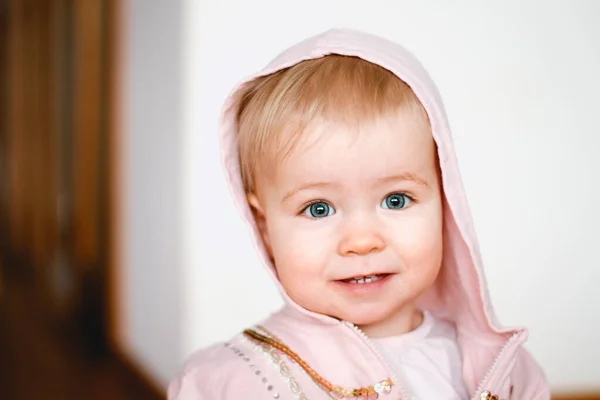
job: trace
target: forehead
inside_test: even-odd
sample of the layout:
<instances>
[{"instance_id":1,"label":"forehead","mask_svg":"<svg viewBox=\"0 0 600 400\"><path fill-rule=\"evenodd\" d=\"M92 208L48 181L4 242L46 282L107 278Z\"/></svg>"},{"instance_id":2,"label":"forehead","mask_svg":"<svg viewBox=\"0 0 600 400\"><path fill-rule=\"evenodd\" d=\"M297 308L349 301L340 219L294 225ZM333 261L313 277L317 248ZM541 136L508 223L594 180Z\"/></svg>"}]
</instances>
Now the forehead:
<instances>
[{"instance_id":1,"label":"forehead","mask_svg":"<svg viewBox=\"0 0 600 400\"><path fill-rule=\"evenodd\" d=\"M337 180L350 179L358 180L379 179L384 174L403 172L412 172L427 173L437 169L435 153L436 149L427 117L412 110L408 110L355 126L342 125L323 120L316 120L309 124L298 144L283 161L277 164L275 175L276 180L296 180L316 178L328 178Z\"/></svg>"}]
</instances>

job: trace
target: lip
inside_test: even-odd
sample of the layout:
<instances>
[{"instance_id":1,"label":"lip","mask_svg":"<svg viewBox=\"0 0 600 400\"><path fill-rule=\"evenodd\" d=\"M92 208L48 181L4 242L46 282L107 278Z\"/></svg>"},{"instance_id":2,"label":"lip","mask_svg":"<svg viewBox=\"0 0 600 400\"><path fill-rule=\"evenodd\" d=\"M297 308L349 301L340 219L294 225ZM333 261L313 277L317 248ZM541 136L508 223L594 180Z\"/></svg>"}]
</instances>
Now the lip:
<instances>
[{"instance_id":1,"label":"lip","mask_svg":"<svg viewBox=\"0 0 600 400\"><path fill-rule=\"evenodd\" d=\"M367 283L358 284L354 283L344 282L344 280L338 280L332 281L333 285L338 289L345 292L352 294L360 295L376 293L384 288L395 274L391 273L382 273L378 274L370 274L364 276L379 275L386 275L377 280ZM350 279L353 277L345 278L346 279Z\"/></svg>"},{"instance_id":2,"label":"lip","mask_svg":"<svg viewBox=\"0 0 600 400\"><path fill-rule=\"evenodd\" d=\"M395 273L391 272L380 271L376 271L374 272L367 273L359 272L354 275L348 275L344 277L335 279L332 280L335 281L340 281L354 279L352 278L359 277L375 276L384 275L392 275Z\"/></svg>"}]
</instances>

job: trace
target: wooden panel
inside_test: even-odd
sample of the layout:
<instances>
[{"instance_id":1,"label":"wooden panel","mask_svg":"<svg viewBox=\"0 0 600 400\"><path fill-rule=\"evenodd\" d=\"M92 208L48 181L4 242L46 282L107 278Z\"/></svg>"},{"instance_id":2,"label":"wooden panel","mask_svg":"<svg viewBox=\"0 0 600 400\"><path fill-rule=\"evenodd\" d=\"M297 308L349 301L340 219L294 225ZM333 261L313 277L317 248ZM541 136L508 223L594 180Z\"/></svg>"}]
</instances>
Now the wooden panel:
<instances>
[{"instance_id":1,"label":"wooden panel","mask_svg":"<svg viewBox=\"0 0 600 400\"><path fill-rule=\"evenodd\" d=\"M43 287L43 279L51 262L57 239L56 221L56 118L55 84L56 64L52 59L56 43L54 11L56 3L40 0L11 1L5 10L8 20L6 82L2 95L6 97L6 128L4 140L5 168L4 175L7 200L4 207L8 224L6 235L12 252L22 256L33 269L26 270L38 279L34 280Z\"/></svg>"},{"instance_id":2,"label":"wooden panel","mask_svg":"<svg viewBox=\"0 0 600 400\"><path fill-rule=\"evenodd\" d=\"M9 13L8 2L4 1L5 2L0 1L0 137L4 138L6 127L6 109L7 105L6 86L9 82L6 78L8 58L7 55L8 47L7 49L9 30Z\"/></svg>"},{"instance_id":3,"label":"wooden panel","mask_svg":"<svg viewBox=\"0 0 600 400\"><path fill-rule=\"evenodd\" d=\"M105 35L106 47L104 66L106 73L106 110L107 126L106 147L107 151L104 166L107 176L107 183L106 188L107 210L106 231L108 240L106 244L107 257L106 292L106 310L107 338L111 347L117 354L121 354L119 343L119 338L123 338L124 321L123 308L123 300L120 296L123 279L119 273L120 269L118 262L120 258L122 238L119 228L120 214L119 192L117 189L120 185L119 173L120 169L120 155L121 143L117 138L121 137L118 131L121 124L120 116L121 104L121 43L119 39L122 30L123 2L116 0L106 0L106 16Z\"/></svg>"},{"instance_id":4,"label":"wooden panel","mask_svg":"<svg viewBox=\"0 0 600 400\"><path fill-rule=\"evenodd\" d=\"M7 137L8 125L7 121L8 109L8 103L7 88L9 83L8 74L8 42L9 32L8 15L9 17L8 2L0 2L0 232L2 232L0 239L0 248L6 245L6 233L8 229L7 222L8 217L7 174ZM0 293L2 284L1 271L0 273Z\"/></svg>"},{"instance_id":5,"label":"wooden panel","mask_svg":"<svg viewBox=\"0 0 600 400\"><path fill-rule=\"evenodd\" d=\"M73 143L74 166L73 175L74 255L76 264L84 268L92 267L99 257L99 214L100 210L99 197L99 150L102 125L101 117L102 85L101 57L102 53L102 0L97 0L73 1L74 33L75 43L73 109L74 120Z\"/></svg>"},{"instance_id":6,"label":"wooden panel","mask_svg":"<svg viewBox=\"0 0 600 400\"><path fill-rule=\"evenodd\" d=\"M57 245L56 222L57 177L56 158L56 120L58 115L55 111L56 103L56 90L53 84L56 71L56 64L53 60L52 54L57 45L53 15L55 8L51 5L57 2L38 1L34 13L36 24L36 36L35 47L33 51L35 60L34 67L35 85L34 100L36 117L33 122L32 141L29 146L33 154L33 166L31 186L33 225L33 261L39 271L38 275L45 279L48 268L52 262L54 252Z\"/></svg>"},{"instance_id":7,"label":"wooden panel","mask_svg":"<svg viewBox=\"0 0 600 400\"><path fill-rule=\"evenodd\" d=\"M35 48L38 38L35 0L30 0L24 1L25 9L22 15L23 29L20 33L25 38L23 58L22 64L24 73L21 81L24 103L21 108L19 117L22 123L22 130L15 133L23 137L23 145L20 149L19 162L23 171L23 190L22 207L24 249L29 260L33 260L33 246L35 223L35 180L36 164L33 159L37 157L35 143L37 134L36 127L38 117L36 103L36 86L37 82L36 69L36 59Z\"/></svg>"},{"instance_id":8,"label":"wooden panel","mask_svg":"<svg viewBox=\"0 0 600 400\"><path fill-rule=\"evenodd\" d=\"M8 196L9 240L13 249L18 252L22 252L26 249L25 242L25 166L22 161L22 156L25 151L25 124L23 117L26 101L24 90L24 83L26 74L25 61L25 55L27 51L25 29L26 31L25 14L26 1L10 3L9 22L8 60L7 71L9 78L8 90L10 95L8 103L7 122L8 129L6 138L7 154L7 174L9 179L7 183Z\"/></svg>"},{"instance_id":9,"label":"wooden panel","mask_svg":"<svg viewBox=\"0 0 600 400\"><path fill-rule=\"evenodd\" d=\"M28 255L34 263L41 264L47 260L48 254L49 213L52 208L52 186L54 182L52 150L53 150L52 101L50 84L53 71L52 64L48 63L51 35L51 21L48 17L50 3L37 0L11 1L9 16L8 62L6 67L8 90L6 135L5 139L7 177L9 232L10 239L17 252Z\"/></svg>"},{"instance_id":10,"label":"wooden panel","mask_svg":"<svg viewBox=\"0 0 600 400\"><path fill-rule=\"evenodd\" d=\"M55 258L59 249L66 249L66 257L72 259L74 284L83 292L80 281L87 279L86 270L92 267L103 268L102 218L107 218L101 198L107 194L100 191L103 181L99 164L103 161L102 136L105 126L102 117L104 103L102 60L104 42L102 37L104 20L103 0L76 1L72 0L17 0L11 2L7 12L9 23L6 89L2 95L8 94L5 143L7 200L5 214L8 218L8 236L11 252L25 257L28 265L34 266L36 281L40 283L42 292L50 283ZM66 196L67 226L60 237L58 216L59 194ZM101 287L103 282L91 285ZM64 37L64 29L70 31Z\"/></svg>"},{"instance_id":11,"label":"wooden panel","mask_svg":"<svg viewBox=\"0 0 600 400\"><path fill-rule=\"evenodd\" d=\"M114 259L111 217L115 202L111 181L116 175L111 156L117 145L112 141L114 125L115 99L114 51L116 20L118 0L12 0L7 8L8 24L5 76L2 96L7 95L5 105L6 123L1 138L4 170L0 172L8 196L1 211L9 228L1 232L3 244L7 244L12 254L24 257L17 270L30 272L36 287L35 292L60 320L71 322L90 330L86 335L97 339L104 334L105 314L116 315L117 306L113 307L114 291L108 292L107 283L116 280L109 270ZM59 208L66 217L59 218Z\"/></svg>"}]
</instances>

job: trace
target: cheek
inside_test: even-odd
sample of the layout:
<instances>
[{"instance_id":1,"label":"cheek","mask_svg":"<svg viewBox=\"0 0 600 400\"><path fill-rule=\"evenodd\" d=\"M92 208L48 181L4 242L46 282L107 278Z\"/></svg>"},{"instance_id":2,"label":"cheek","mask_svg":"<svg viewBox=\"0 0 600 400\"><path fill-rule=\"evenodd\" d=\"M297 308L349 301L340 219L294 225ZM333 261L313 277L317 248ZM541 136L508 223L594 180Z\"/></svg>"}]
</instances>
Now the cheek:
<instances>
[{"instance_id":1,"label":"cheek","mask_svg":"<svg viewBox=\"0 0 600 400\"><path fill-rule=\"evenodd\" d=\"M401 255L407 269L411 272L419 272L415 277L429 280L434 279L440 267L443 253L443 241L441 216L434 215L433 218L417 218L410 224L405 225L396 241L397 250Z\"/></svg>"},{"instance_id":2,"label":"cheek","mask_svg":"<svg viewBox=\"0 0 600 400\"><path fill-rule=\"evenodd\" d=\"M273 255L280 278L282 281L288 276L300 276L305 279L309 279L321 275L326 268L329 251L330 243L326 240L327 236L322 230L317 229L313 226L304 226L296 221L292 221L285 219L277 219L268 224L269 233Z\"/></svg>"},{"instance_id":3,"label":"cheek","mask_svg":"<svg viewBox=\"0 0 600 400\"><path fill-rule=\"evenodd\" d=\"M279 280L287 293L295 302L310 310L319 312L323 304L323 296L326 283L326 272L329 258L328 245L323 234L297 224L292 225L281 220L269 225L269 232L272 238L271 243L272 251Z\"/></svg>"}]
</instances>

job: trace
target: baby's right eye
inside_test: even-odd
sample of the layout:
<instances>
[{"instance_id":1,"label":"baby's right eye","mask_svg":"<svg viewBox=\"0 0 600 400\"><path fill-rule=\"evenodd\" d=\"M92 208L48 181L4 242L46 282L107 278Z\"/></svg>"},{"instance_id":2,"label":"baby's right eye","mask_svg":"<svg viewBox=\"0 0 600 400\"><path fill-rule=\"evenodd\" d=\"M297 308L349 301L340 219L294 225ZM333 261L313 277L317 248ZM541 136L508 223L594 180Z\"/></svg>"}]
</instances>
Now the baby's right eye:
<instances>
[{"instance_id":1,"label":"baby's right eye","mask_svg":"<svg viewBox=\"0 0 600 400\"><path fill-rule=\"evenodd\" d=\"M333 215L336 211L330 205L323 201L317 201L312 203L305 208L302 212L302 214L306 215L313 218L318 219Z\"/></svg>"}]
</instances>

